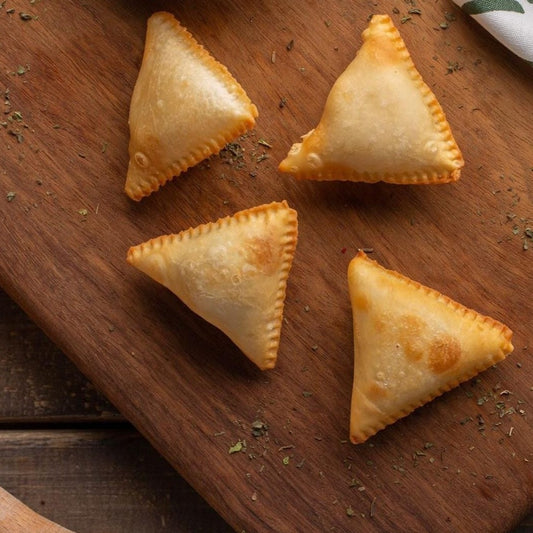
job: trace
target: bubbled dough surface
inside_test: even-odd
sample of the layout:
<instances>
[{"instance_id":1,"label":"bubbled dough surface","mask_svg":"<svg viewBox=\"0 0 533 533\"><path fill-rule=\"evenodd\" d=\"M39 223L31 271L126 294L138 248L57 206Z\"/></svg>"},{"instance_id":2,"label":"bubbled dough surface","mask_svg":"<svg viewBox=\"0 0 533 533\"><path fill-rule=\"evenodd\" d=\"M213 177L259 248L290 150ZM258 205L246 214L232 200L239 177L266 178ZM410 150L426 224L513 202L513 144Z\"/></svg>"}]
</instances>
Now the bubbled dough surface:
<instances>
[{"instance_id":1,"label":"bubbled dough surface","mask_svg":"<svg viewBox=\"0 0 533 533\"><path fill-rule=\"evenodd\" d=\"M161 237L148 253L136 254L135 266L171 290L192 310L228 335L242 351L257 363L267 350L270 336L274 330L280 326L279 292L285 258L283 251L287 230L292 223L292 210L287 208L263 212L244 218L228 218L217 224L202 226L185 233L182 240L177 235Z\"/></svg>"},{"instance_id":2,"label":"bubbled dough surface","mask_svg":"<svg viewBox=\"0 0 533 533\"><path fill-rule=\"evenodd\" d=\"M424 403L448 385L453 386L466 376L472 375L501 358L504 341L501 330L494 327L492 321L474 320L474 313L454 304L444 296L398 277L390 276L388 272L374 265L367 260L361 260L356 270L351 270L352 298L354 312L356 373L353 386L384 414L390 415L404 408L413 408Z\"/></svg>"}]
</instances>

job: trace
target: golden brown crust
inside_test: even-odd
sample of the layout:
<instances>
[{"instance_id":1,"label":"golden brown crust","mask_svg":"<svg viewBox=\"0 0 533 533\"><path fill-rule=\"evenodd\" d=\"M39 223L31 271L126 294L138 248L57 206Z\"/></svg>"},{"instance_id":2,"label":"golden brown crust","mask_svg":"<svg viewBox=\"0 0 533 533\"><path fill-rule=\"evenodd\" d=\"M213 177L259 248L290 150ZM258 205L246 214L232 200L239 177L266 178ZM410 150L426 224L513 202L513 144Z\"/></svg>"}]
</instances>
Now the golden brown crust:
<instances>
[{"instance_id":1,"label":"golden brown crust","mask_svg":"<svg viewBox=\"0 0 533 533\"><path fill-rule=\"evenodd\" d=\"M170 13L160 12L152 15L148 21L145 48L142 64L132 97L129 116L130 136L129 152L130 158L125 188L127 195L137 201L157 190L168 181L208 157L219 152L227 143L253 127L258 113L256 107L225 66L213 58Z\"/></svg>"},{"instance_id":2,"label":"golden brown crust","mask_svg":"<svg viewBox=\"0 0 533 533\"><path fill-rule=\"evenodd\" d=\"M294 144L286 158L279 165L279 171L289 173L300 179L327 180L342 180L372 182L383 181L398 184L417 184L444 183L457 180L464 162L440 104L417 70L399 33L387 15L375 15L363 33L363 44L356 57L336 81L328 97L321 120L316 128L304 136L301 143Z\"/></svg>"},{"instance_id":3,"label":"golden brown crust","mask_svg":"<svg viewBox=\"0 0 533 533\"><path fill-rule=\"evenodd\" d=\"M513 350L511 330L502 323L459 304L435 290L422 285L392 270L387 270L360 251L350 264L348 274L354 326L354 377L351 408L350 437L353 443L361 443L388 425L503 359Z\"/></svg>"},{"instance_id":4,"label":"golden brown crust","mask_svg":"<svg viewBox=\"0 0 533 533\"><path fill-rule=\"evenodd\" d=\"M196 313L223 331L261 369L273 368L276 363L279 345L287 281L297 242L297 213L284 201L247 209L212 223L204 224L175 234L158 237L129 249L127 257L128 262L171 290Z\"/></svg>"}]
</instances>

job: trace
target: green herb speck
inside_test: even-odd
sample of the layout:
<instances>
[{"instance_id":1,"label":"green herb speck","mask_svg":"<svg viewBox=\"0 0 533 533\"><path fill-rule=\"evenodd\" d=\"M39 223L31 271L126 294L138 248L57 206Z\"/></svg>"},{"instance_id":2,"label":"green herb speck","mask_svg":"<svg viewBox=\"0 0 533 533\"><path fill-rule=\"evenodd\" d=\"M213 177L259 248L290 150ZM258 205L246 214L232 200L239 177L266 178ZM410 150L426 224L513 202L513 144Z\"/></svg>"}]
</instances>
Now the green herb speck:
<instances>
[{"instance_id":1,"label":"green herb speck","mask_svg":"<svg viewBox=\"0 0 533 533\"><path fill-rule=\"evenodd\" d=\"M258 144L259 144L268 148L273 148L271 147L273 146L264 139L262 138L258 140Z\"/></svg>"},{"instance_id":2,"label":"green herb speck","mask_svg":"<svg viewBox=\"0 0 533 533\"><path fill-rule=\"evenodd\" d=\"M240 452L245 448L245 441L237 441L234 445L229 448L229 454L232 454Z\"/></svg>"}]
</instances>

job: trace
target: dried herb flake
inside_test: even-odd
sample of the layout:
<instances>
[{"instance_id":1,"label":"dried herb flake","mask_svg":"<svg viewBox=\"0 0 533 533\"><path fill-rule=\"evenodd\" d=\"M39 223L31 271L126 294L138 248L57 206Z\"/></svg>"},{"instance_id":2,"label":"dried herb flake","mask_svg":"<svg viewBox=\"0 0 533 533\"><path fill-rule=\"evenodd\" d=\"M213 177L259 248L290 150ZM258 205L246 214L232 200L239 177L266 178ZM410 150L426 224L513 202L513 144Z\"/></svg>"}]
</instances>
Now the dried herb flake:
<instances>
[{"instance_id":1,"label":"dried herb flake","mask_svg":"<svg viewBox=\"0 0 533 533\"><path fill-rule=\"evenodd\" d=\"M245 441L237 441L234 445L230 447L228 453L231 454L237 453L242 451L245 447L246 444Z\"/></svg>"},{"instance_id":2,"label":"dried herb flake","mask_svg":"<svg viewBox=\"0 0 533 533\"><path fill-rule=\"evenodd\" d=\"M271 147L273 146L264 139L262 138L258 140L258 144L259 144L268 148L273 148Z\"/></svg>"}]
</instances>

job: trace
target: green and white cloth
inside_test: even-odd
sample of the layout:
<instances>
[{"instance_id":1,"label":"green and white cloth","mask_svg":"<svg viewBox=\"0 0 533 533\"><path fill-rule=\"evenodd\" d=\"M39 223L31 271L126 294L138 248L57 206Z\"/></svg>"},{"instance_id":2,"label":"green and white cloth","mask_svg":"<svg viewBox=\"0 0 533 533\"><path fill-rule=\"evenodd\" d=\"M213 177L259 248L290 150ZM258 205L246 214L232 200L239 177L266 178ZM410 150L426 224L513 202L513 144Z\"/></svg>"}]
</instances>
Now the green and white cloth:
<instances>
[{"instance_id":1,"label":"green and white cloth","mask_svg":"<svg viewBox=\"0 0 533 533\"><path fill-rule=\"evenodd\" d=\"M507 47L517 55L533 65L533 0L453 0L460 7Z\"/></svg>"}]
</instances>

